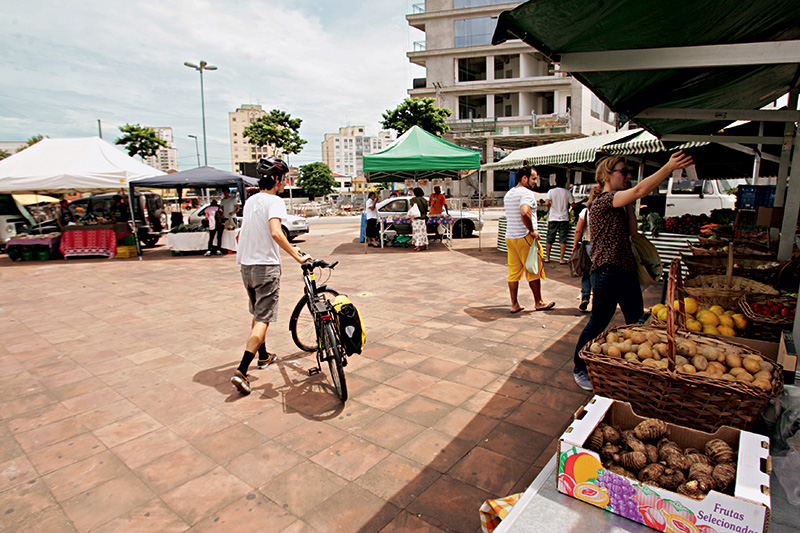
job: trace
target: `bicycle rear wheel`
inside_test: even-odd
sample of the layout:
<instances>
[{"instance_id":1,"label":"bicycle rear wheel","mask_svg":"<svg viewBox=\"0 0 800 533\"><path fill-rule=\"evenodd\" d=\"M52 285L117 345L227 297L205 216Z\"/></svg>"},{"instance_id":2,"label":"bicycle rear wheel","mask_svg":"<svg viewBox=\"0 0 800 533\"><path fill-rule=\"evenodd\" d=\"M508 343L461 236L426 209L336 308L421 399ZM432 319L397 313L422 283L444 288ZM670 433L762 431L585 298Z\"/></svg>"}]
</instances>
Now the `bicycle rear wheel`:
<instances>
[{"instance_id":1,"label":"bicycle rear wheel","mask_svg":"<svg viewBox=\"0 0 800 533\"><path fill-rule=\"evenodd\" d=\"M317 348L317 335L313 316L308 307L308 298L304 295L296 305L291 315L290 320L289 327L293 340L297 347L306 352L314 352ZM322 289L317 292L318 296L332 302L339 293L331 289Z\"/></svg>"},{"instance_id":2,"label":"bicycle rear wheel","mask_svg":"<svg viewBox=\"0 0 800 533\"><path fill-rule=\"evenodd\" d=\"M343 353L341 349L337 335L331 322L326 322L324 328L324 340L323 338L325 356L328 361L331 377L338 397L344 403L347 398L347 394L346 379L344 374L342 357Z\"/></svg>"}]
</instances>

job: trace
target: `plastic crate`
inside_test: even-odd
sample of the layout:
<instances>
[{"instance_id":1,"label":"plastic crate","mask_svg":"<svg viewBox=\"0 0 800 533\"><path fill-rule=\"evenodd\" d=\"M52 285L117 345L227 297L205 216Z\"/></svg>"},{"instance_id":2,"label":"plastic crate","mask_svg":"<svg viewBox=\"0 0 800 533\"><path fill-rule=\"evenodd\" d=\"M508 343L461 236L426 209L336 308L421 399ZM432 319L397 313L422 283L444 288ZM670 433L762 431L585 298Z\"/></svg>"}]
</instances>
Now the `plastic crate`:
<instances>
[{"instance_id":1,"label":"plastic crate","mask_svg":"<svg viewBox=\"0 0 800 533\"><path fill-rule=\"evenodd\" d=\"M51 260L50 259L50 252L49 248L45 247L37 247L36 254L36 258L41 261Z\"/></svg>"},{"instance_id":2,"label":"plastic crate","mask_svg":"<svg viewBox=\"0 0 800 533\"><path fill-rule=\"evenodd\" d=\"M136 242L132 235L129 235L124 237L120 240L118 244L124 246L134 246L135 248Z\"/></svg>"},{"instance_id":3,"label":"plastic crate","mask_svg":"<svg viewBox=\"0 0 800 533\"><path fill-rule=\"evenodd\" d=\"M136 246L118 246L116 253L115 258L131 258L137 256L137 250Z\"/></svg>"},{"instance_id":4,"label":"plastic crate","mask_svg":"<svg viewBox=\"0 0 800 533\"><path fill-rule=\"evenodd\" d=\"M745 209L754 210L760 207L773 207L776 191L776 186L772 185L739 185L738 190L736 204L736 209Z\"/></svg>"}]
</instances>

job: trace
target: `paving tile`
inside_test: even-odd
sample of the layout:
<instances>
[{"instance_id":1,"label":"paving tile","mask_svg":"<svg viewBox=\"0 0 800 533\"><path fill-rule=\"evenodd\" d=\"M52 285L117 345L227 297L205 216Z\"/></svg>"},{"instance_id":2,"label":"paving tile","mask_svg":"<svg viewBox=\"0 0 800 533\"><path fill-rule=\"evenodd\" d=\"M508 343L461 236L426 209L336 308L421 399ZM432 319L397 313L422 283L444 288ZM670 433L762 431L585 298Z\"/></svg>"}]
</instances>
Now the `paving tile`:
<instances>
[{"instance_id":1,"label":"paving tile","mask_svg":"<svg viewBox=\"0 0 800 533\"><path fill-rule=\"evenodd\" d=\"M475 486L492 494L509 494L511 490L527 468L527 464L521 461L491 451L481 447L475 447L463 458L448 471L448 475L465 483Z\"/></svg>"},{"instance_id":2,"label":"paving tile","mask_svg":"<svg viewBox=\"0 0 800 533\"><path fill-rule=\"evenodd\" d=\"M136 474L150 486L155 493L160 495L201 475L211 470L217 466L215 462L191 446L187 446L182 448L157 459L135 470Z\"/></svg>"},{"instance_id":3,"label":"paving tile","mask_svg":"<svg viewBox=\"0 0 800 533\"><path fill-rule=\"evenodd\" d=\"M284 413L277 404L270 404L266 410L246 420L248 426L265 436L273 439L285 432L293 429L300 425L305 421L304 417L300 416L296 413Z\"/></svg>"},{"instance_id":4,"label":"paving tile","mask_svg":"<svg viewBox=\"0 0 800 533\"><path fill-rule=\"evenodd\" d=\"M70 498L95 487L105 482L122 475L128 471L124 464L110 451L103 451L41 477L57 501L62 502Z\"/></svg>"},{"instance_id":5,"label":"paving tile","mask_svg":"<svg viewBox=\"0 0 800 533\"><path fill-rule=\"evenodd\" d=\"M356 480L356 484L385 500L403 509L442 475L437 470L424 466L398 454L393 453L374 466Z\"/></svg>"},{"instance_id":6,"label":"paving tile","mask_svg":"<svg viewBox=\"0 0 800 533\"><path fill-rule=\"evenodd\" d=\"M397 453L418 463L432 468L440 472L446 472L467 453L473 444L467 441L449 436L433 429L427 429L398 449Z\"/></svg>"},{"instance_id":7,"label":"paving tile","mask_svg":"<svg viewBox=\"0 0 800 533\"><path fill-rule=\"evenodd\" d=\"M291 450L272 441L267 441L233 459L225 467L252 488L257 488L305 459L302 456Z\"/></svg>"},{"instance_id":8,"label":"paving tile","mask_svg":"<svg viewBox=\"0 0 800 533\"><path fill-rule=\"evenodd\" d=\"M7 417L11 417L50 405L58 403L59 400L50 392L41 387L34 391L26 394L21 394L18 388L12 386L7 388L8 398L0 398L0 411ZM0 383L0 392L7 386Z\"/></svg>"},{"instance_id":9,"label":"paving tile","mask_svg":"<svg viewBox=\"0 0 800 533\"><path fill-rule=\"evenodd\" d=\"M441 529L406 511L402 511L385 527L381 529L381 533L403 533L413 531L416 533L439 533Z\"/></svg>"},{"instance_id":10,"label":"paving tile","mask_svg":"<svg viewBox=\"0 0 800 533\"><path fill-rule=\"evenodd\" d=\"M236 477L226 471L221 466L178 487L162 495L164 502L184 520L191 525L195 525L204 518L213 514L227 505L246 495L251 490L248 486Z\"/></svg>"},{"instance_id":11,"label":"paving tile","mask_svg":"<svg viewBox=\"0 0 800 533\"><path fill-rule=\"evenodd\" d=\"M475 531L480 525L476 510L486 500L497 496L445 475L441 477L407 507L407 511L430 523L450 531L469 532Z\"/></svg>"},{"instance_id":12,"label":"paving tile","mask_svg":"<svg viewBox=\"0 0 800 533\"><path fill-rule=\"evenodd\" d=\"M430 427L452 410L453 406L431 399L420 396L414 396L390 411L393 415L398 416L427 427Z\"/></svg>"},{"instance_id":13,"label":"paving tile","mask_svg":"<svg viewBox=\"0 0 800 533\"><path fill-rule=\"evenodd\" d=\"M374 408L385 411L395 407L412 396L414 394L385 384L380 384L375 387L357 396L359 401Z\"/></svg>"},{"instance_id":14,"label":"paving tile","mask_svg":"<svg viewBox=\"0 0 800 533\"><path fill-rule=\"evenodd\" d=\"M530 463L541 454L552 441L553 437L507 422L500 422L484 439L480 444L483 447L506 456Z\"/></svg>"},{"instance_id":15,"label":"paving tile","mask_svg":"<svg viewBox=\"0 0 800 533\"><path fill-rule=\"evenodd\" d=\"M257 446L263 442L263 435L246 425L239 423L224 429L208 436L198 439L194 444L196 448L218 463L224 463L233 458Z\"/></svg>"},{"instance_id":16,"label":"paving tile","mask_svg":"<svg viewBox=\"0 0 800 533\"><path fill-rule=\"evenodd\" d=\"M15 437L25 452L29 453L51 445L55 443L77 435L87 431L72 417L54 422L45 426L16 434Z\"/></svg>"},{"instance_id":17,"label":"paving tile","mask_svg":"<svg viewBox=\"0 0 800 533\"><path fill-rule=\"evenodd\" d=\"M104 524L116 518L149 501L155 496L151 490L146 487L144 483L131 473L127 473L67 500L61 503L64 512L73 522L76 528L81 531L88 531Z\"/></svg>"},{"instance_id":18,"label":"paving tile","mask_svg":"<svg viewBox=\"0 0 800 533\"><path fill-rule=\"evenodd\" d=\"M429 398L451 405L455 406L459 405L474 395L478 389L465 385L446 380L441 380L420 392L420 396Z\"/></svg>"},{"instance_id":19,"label":"paving tile","mask_svg":"<svg viewBox=\"0 0 800 533\"><path fill-rule=\"evenodd\" d=\"M311 457L311 461L350 481L353 481L389 454L390 452L367 441L354 436L347 436Z\"/></svg>"},{"instance_id":20,"label":"paving tile","mask_svg":"<svg viewBox=\"0 0 800 533\"><path fill-rule=\"evenodd\" d=\"M12 487L35 480L38 476L36 471L26 456L20 456L13 459L0 463L0 493Z\"/></svg>"},{"instance_id":21,"label":"paving tile","mask_svg":"<svg viewBox=\"0 0 800 533\"><path fill-rule=\"evenodd\" d=\"M175 513L159 498L155 498L116 518L94 530L98 533L126 533L134 531L168 533L180 533L188 530L190 526Z\"/></svg>"},{"instance_id":22,"label":"paving tile","mask_svg":"<svg viewBox=\"0 0 800 533\"><path fill-rule=\"evenodd\" d=\"M388 450L395 450L404 444L409 440L423 431L426 427L405 419L387 413L380 416L365 426L357 429L352 433Z\"/></svg>"},{"instance_id":23,"label":"paving tile","mask_svg":"<svg viewBox=\"0 0 800 533\"><path fill-rule=\"evenodd\" d=\"M526 402L516 409L513 413L508 416L506 420L511 423L551 436L558 436L562 434L564 430L571 420L568 416L572 412L567 412Z\"/></svg>"},{"instance_id":24,"label":"paving tile","mask_svg":"<svg viewBox=\"0 0 800 533\"><path fill-rule=\"evenodd\" d=\"M491 392L499 396L508 397L523 401L531 397L542 385L527 380L514 378L506 376L499 376L496 380L484 387L484 390Z\"/></svg>"},{"instance_id":25,"label":"paving tile","mask_svg":"<svg viewBox=\"0 0 800 533\"><path fill-rule=\"evenodd\" d=\"M112 451L131 469L136 469L163 456L186 446L187 442L167 428L160 428L124 443L113 448Z\"/></svg>"},{"instance_id":26,"label":"paving tile","mask_svg":"<svg viewBox=\"0 0 800 533\"><path fill-rule=\"evenodd\" d=\"M94 430L129 417L136 415L140 412L139 408L126 399L111 402L91 410L75 415L75 419L85 427L90 430Z\"/></svg>"},{"instance_id":27,"label":"paving tile","mask_svg":"<svg viewBox=\"0 0 800 533\"><path fill-rule=\"evenodd\" d=\"M569 413L574 413L580 407L586 403L591 396L590 394L576 387L572 390L570 390L542 385L530 396L529 401L532 403L559 410Z\"/></svg>"},{"instance_id":28,"label":"paving tile","mask_svg":"<svg viewBox=\"0 0 800 533\"><path fill-rule=\"evenodd\" d=\"M348 432L353 432L363 427L366 427L370 422L383 414L381 410L376 409L359 402L358 400L348 400L344 406L342 412L326 421L333 426Z\"/></svg>"},{"instance_id":29,"label":"paving tile","mask_svg":"<svg viewBox=\"0 0 800 533\"><path fill-rule=\"evenodd\" d=\"M205 436L235 424L237 420L213 408L209 408L171 424L169 428L178 435L190 442L193 442Z\"/></svg>"},{"instance_id":30,"label":"paving tile","mask_svg":"<svg viewBox=\"0 0 800 533\"><path fill-rule=\"evenodd\" d=\"M194 529L197 533L205 532L228 531L247 531L252 530L254 525L258 525L266 530L273 531L282 531L296 521L295 517L262 495L252 492L240 498L197 524Z\"/></svg>"},{"instance_id":31,"label":"paving tile","mask_svg":"<svg viewBox=\"0 0 800 533\"><path fill-rule=\"evenodd\" d=\"M307 458L313 455L321 450L345 437L348 433L340 429L320 421L313 420L309 420L291 430L286 432L274 439L278 443L300 455Z\"/></svg>"},{"instance_id":32,"label":"paving tile","mask_svg":"<svg viewBox=\"0 0 800 533\"><path fill-rule=\"evenodd\" d=\"M260 492L286 510L296 516L303 516L348 485L347 481L329 470L310 461L303 461L269 481L259 488Z\"/></svg>"},{"instance_id":33,"label":"paving tile","mask_svg":"<svg viewBox=\"0 0 800 533\"><path fill-rule=\"evenodd\" d=\"M44 483L37 479L33 479L25 483L13 487L0 493L0 512L3 516L2 529L9 531L18 530L25 521L36 516L49 507L57 505L52 495Z\"/></svg>"},{"instance_id":34,"label":"paving tile","mask_svg":"<svg viewBox=\"0 0 800 533\"><path fill-rule=\"evenodd\" d=\"M397 507L384 501L371 493L352 484L350 484L319 505L314 509L300 518L319 531L378 531L391 521L400 511Z\"/></svg>"},{"instance_id":35,"label":"paving tile","mask_svg":"<svg viewBox=\"0 0 800 533\"><path fill-rule=\"evenodd\" d=\"M130 417L110 424L94 430L93 433L108 447L114 447L162 427L162 424L145 413L139 413Z\"/></svg>"},{"instance_id":36,"label":"paving tile","mask_svg":"<svg viewBox=\"0 0 800 533\"><path fill-rule=\"evenodd\" d=\"M478 391L473 397L461 404L461 408L492 418L500 419L504 419L510 415L523 401L507 397L499 396L487 391Z\"/></svg>"},{"instance_id":37,"label":"paving tile","mask_svg":"<svg viewBox=\"0 0 800 533\"><path fill-rule=\"evenodd\" d=\"M433 428L445 434L471 442L480 442L499 422L498 420L471 412L457 407L434 424Z\"/></svg>"},{"instance_id":38,"label":"paving tile","mask_svg":"<svg viewBox=\"0 0 800 533\"><path fill-rule=\"evenodd\" d=\"M393 377L405 370L401 367L381 361L374 361L374 362L356 369L353 373L377 382L383 382L392 377Z\"/></svg>"}]
</instances>

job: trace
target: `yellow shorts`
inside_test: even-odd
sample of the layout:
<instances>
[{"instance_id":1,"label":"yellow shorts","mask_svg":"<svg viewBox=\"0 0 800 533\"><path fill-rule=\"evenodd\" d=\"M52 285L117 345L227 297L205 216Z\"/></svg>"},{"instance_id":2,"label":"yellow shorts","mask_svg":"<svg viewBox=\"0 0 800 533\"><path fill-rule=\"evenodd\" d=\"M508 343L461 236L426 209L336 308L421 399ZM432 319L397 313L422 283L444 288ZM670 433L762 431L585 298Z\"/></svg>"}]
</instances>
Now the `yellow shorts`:
<instances>
[{"instance_id":1,"label":"yellow shorts","mask_svg":"<svg viewBox=\"0 0 800 533\"><path fill-rule=\"evenodd\" d=\"M544 271L543 254L541 244L537 241L539 249L539 273L535 274L525 269L525 262L532 244L532 237L525 237L517 239L506 239L508 270L508 282L516 282L520 281L524 272L528 282L546 278Z\"/></svg>"}]
</instances>

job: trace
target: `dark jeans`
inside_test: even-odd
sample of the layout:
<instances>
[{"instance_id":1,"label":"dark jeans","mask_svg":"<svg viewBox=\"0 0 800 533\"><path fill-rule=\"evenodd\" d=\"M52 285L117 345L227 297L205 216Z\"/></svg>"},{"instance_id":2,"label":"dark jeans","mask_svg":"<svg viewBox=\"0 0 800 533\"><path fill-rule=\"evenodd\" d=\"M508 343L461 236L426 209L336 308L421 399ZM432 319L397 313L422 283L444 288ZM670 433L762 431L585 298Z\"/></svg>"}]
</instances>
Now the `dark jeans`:
<instances>
[{"instance_id":1,"label":"dark jeans","mask_svg":"<svg viewBox=\"0 0 800 533\"><path fill-rule=\"evenodd\" d=\"M584 273L581 280L581 298L586 300L590 299L592 287L591 282L591 271ZM585 242L584 246L588 255L591 253L591 245Z\"/></svg>"},{"instance_id":2,"label":"dark jeans","mask_svg":"<svg viewBox=\"0 0 800 533\"><path fill-rule=\"evenodd\" d=\"M214 230L209 230L209 235L208 250L212 253L221 250L221 239L224 228L222 225L218 224ZM217 245L213 247L213 241L216 234Z\"/></svg>"},{"instance_id":3,"label":"dark jeans","mask_svg":"<svg viewBox=\"0 0 800 533\"><path fill-rule=\"evenodd\" d=\"M580 349L588 342L604 331L611 321L619 304L627 324L636 323L644 313L642 294L636 271L625 271L617 267L607 265L594 270L591 274L592 300L592 307L589 321L580 335L574 354L574 372L586 371L586 365L579 355Z\"/></svg>"}]
</instances>

